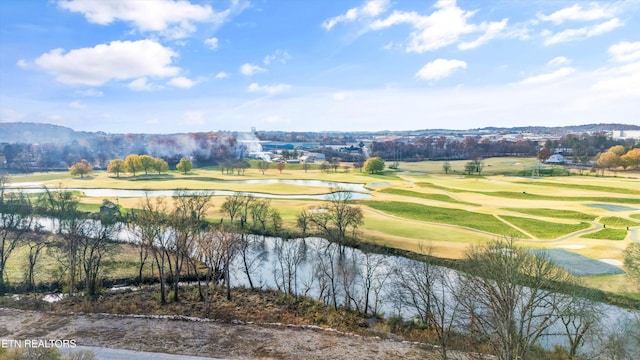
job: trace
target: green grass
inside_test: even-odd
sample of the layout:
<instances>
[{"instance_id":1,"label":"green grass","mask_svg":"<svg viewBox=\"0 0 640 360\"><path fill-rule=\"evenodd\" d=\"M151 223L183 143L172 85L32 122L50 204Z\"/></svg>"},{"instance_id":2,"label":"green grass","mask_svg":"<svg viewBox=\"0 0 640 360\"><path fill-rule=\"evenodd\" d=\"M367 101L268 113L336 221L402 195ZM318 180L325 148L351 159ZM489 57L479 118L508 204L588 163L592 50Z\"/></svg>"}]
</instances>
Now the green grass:
<instances>
[{"instance_id":1,"label":"green grass","mask_svg":"<svg viewBox=\"0 0 640 360\"><path fill-rule=\"evenodd\" d=\"M627 231L623 229L617 229L605 228L593 233L586 234L581 236L581 238L597 239L608 240L624 240L626 236Z\"/></svg>"},{"instance_id":2,"label":"green grass","mask_svg":"<svg viewBox=\"0 0 640 360\"><path fill-rule=\"evenodd\" d=\"M518 212L530 215L545 217L564 219L575 220L584 220L591 221L595 220L596 216L576 211L542 208L506 208L503 210Z\"/></svg>"},{"instance_id":3,"label":"green grass","mask_svg":"<svg viewBox=\"0 0 640 360\"><path fill-rule=\"evenodd\" d=\"M630 217L636 219L640 220L640 214L631 214Z\"/></svg>"},{"instance_id":4,"label":"green grass","mask_svg":"<svg viewBox=\"0 0 640 360\"><path fill-rule=\"evenodd\" d=\"M616 227L638 226L640 226L640 223L626 219L618 217L602 217L599 222L604 225Z\"/></svg>"},{"instance_id":5,"label":"green grass","mask_svg":"<svg viewBox=\"0 0 640 360\"><path fill-rule=\"evenodd\" d=\"M482 194L490 196L522 200L538 200L561 201L585 201L617 203L638 204L640 200L635 198L609 197L583 197L579 196L575 197L543 195L535 194L528 192L491 191L481 191L458 189L446 187L426 182L419 182L415 184L421 187L443 190L456 193L465 192Z\"/></svg>"},{"instance_id":6,"label":"green grass","mask_svg":"<svg viewBox=\"0 0 640 360\"><path fill-rule=\"evenodd\" d=\"M436 189L443 190L450 192L456 193L465 192L470 192L472 191L458 189L447 187L442 186L427 182L417 182L416 185L420 187Z\"/></svg>"},{"instance_id":7,"label":"green grass","mask_svg":"<svg viewBox=\"0 0 640 360\"><path fill-rule=\"evenodd\" d=\"M573 184L550 182L517 182L520 184L532 185L543 186L558 187L574 189L595 191L616 193L625 194L631 194L640 195L640 191L626 188L603 186L590 185L582 184Z\"/></svg>"},{"instance_id":8,"label":"green grass","mask_svg":"<svg viewBox=\"0 0 640 360\"><path fill-rule=\"evenodd\" d=\"M522 229L540 239L554 239L589 227L589 223L581 222L578 224L572 224L549 222L535 219L511 216L500 216L505 220Z\"/></svg>"},{"instance_id":9,"label":"green grass","mask_svg":"<svg viewBox=\"0 0 640 360\"><path fill-rule=\"evenodd\" d=\"M410 219L428 222L441 223L466 227L500 235L526 237L524 234L502 222L493 216L486 214L472 212L464 210L429 206L406 202L384 201L370 201L365 204L374 209L400 217Z\"/></svg>"},{"instance_id":10,"label":"green grass","mask_svg":"<svg viewBox=\"0 0 640 360\"><path fill-rule=\"evenodd\" d=\"M477 204L471 203L457 200L447 195L443 194L430 194L422 193L408 190L389 188L380 190L380 192L392 194L432 200L447 202L466 205L481 206Z\"/></svg>"}]
</instances>

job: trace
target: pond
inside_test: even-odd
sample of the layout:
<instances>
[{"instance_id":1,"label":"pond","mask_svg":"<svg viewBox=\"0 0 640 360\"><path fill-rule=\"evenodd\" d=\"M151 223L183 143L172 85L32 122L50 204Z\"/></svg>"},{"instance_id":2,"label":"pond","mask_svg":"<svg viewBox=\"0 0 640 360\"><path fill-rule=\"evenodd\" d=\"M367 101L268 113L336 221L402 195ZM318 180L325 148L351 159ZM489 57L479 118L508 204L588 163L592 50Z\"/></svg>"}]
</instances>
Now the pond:
<instances>
[{"instance_id":1,"label":"pond","mask_svg":"<svg viewBox=\"0 0 640 360\"><path fill-rule=\"evenodd\" d=\"M594 203L590 204L586 204L586 206L602 209L610 211L629 211L640 210L638 209L620 205L604 204L597 203Z\"/></svg>"},{"instance_id":2,"label":"pond","mask_svg":"<svg viewBox=\"0 0 640 360\"><path fill-rule=\"evenodd\" d=\"M370 276L373 285L380 291L369 293L368 301L370 305L386 316L399 315L405 319L412 319L415 315L415 310L397 302L398 296L398 288L392 274L396 268L420 268L421 264L414 260L396 256L364 253L361 250L329 243L326 239L312 237L287 240L271 237L249 236L252 246L248 247L247 256L253 286L264 289L277 289L311 297L330 303L332 295L328 274L332 276L338 285L335 289L338 305L354 299L361 305L365 300L364 278ZM620 326L635 316L640 316L637 311L631 311L605 304L598 304L596 311L601 315L604 331L616 331L615 326ZM245 271L246 264L240 252L234 259L231 268L231 285L249 287L249 281ZM557 323L540 340L540 344L547 349L552 349L554 345L568 345L565 335L557 335L561 330L561 324ZM123 226L115 237L121 241L130 242L136 241L136 235ZM40 218L38 223L48 230L54 230L57 222L53 219ZM455 270L437 267L446 273L447 278L455 280L458 276ZM452 294L446 290L448 298L452 298ZM587 344L586 348L593 347L593 344ZM379 264L373 268L370 264ZM453 300L446 304L455 304Z\"/></svg>"}]
</instances>

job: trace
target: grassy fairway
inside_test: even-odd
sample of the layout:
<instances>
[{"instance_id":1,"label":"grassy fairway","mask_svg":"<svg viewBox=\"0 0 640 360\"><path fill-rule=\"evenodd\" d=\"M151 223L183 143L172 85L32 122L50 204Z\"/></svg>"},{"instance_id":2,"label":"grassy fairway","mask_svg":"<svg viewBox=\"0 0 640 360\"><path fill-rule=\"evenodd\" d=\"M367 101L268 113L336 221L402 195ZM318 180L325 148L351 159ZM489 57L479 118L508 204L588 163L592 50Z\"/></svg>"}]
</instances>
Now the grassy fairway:
<instances>
[{"instance_id":1,"label":"grassy fairway","mask_svg":"<svg viewBox=\"0 0 640 360\"><path fill-rule=\"evenodd\" d=\"M420 182L415 184L421 187L430 188L448 191L454 193L472 192L494 197L522 200L537 200L560 201L580 201L603 202L617 203L638 204L640 200L635 198L621 197L587 196L561 196L537 194L529 191L514 192L508 191L492 191L472 188L464 189L444 186L427 182ZM479 184L473 184L469 183L466 185L473 185L477 188Z\"/></svg>"},{"instance_id":2,"label":"grassy fairway","mask_svg":"<svg viewBox=\"0 0 640 360\"><path fill-rule=\"evenodd\" d=\"M572 184L556 182L538 181L536 182L519 182L522 184L534 185L539 186L550 186L556 188L561 188L576 189L593 191L614 193L640 195L640 190L636 190L627 188L620 187L606 186L601 186L585 184Z\"/></svg>"},{"instance_id":3,"label":"grassy fairway","mask_svg":"<svg viewBox=\"0 0 640 360\"><path fill-rule=\"evenodd\" d=\"M552 239L578 231L589 227L589 223L581 222L578 224L556 223L556 222L543 221L535 219L503 215L502 218L507 221L540 239Z\"/></svg>"},{"instance_id":4,"label":"grassy fairway","mask_svg":"<svg viewBox=\"0 0 640 360\"><path fill-rule=\"evenodd\" d=\"M633 221L626 219L618 217L604 217L599 220L601 224L609 226L618 227L639 226L640 226L640 222Z\"/></svg>"},{"instance_id":5,"label":"grassy fairway","mask_svg":"<svg viewBox=\"0 0 640 360\"><path fill-rule=\"evenodd\" d=\"M275 169L268 169L264 175L255 167L246 170L244 175L226 174L215 168L197 168L186 175L173 171L160 175L139 175L135 177L125 174L118 178L98 170L86 179L72 178L65 172L58 172L11 176L11 182L25 182L32 186L45 185L56 189L61 183L67 188L160 189L224 190L278 194L320 194L329 192L328 187L295 185L280 183L241 183L245 180L280 179L319 180L363 184L369 189L373 199L357 201L365 213L365 223L359 230L359 239L418 252L418 243L428 242L438 256L461 259L467 246L510 235L525 239L531 236L541 239L557 239L553 245L533 239L523 242L532 247L554 247L560 245L578 245L587 247L574 251L595 259L603 257L621 259L628 240L614 240L624 236L618 230L627 226L640 226L640 215L635 210L640 208L640 192L637 188L638 180L619 177L572 176L535 178L516 176L536 164L536 159L508 158L484 159L483 177L468 177L460 174L466 161L450 161L455 173L443 174L442 161L428 162L400 163L399 170L390 170L374 175L342 167L336 171L323 172L316 168L305 171L299 166L287 166L281 174ZM303 209L319 205L321 201L294 199L272 199L271 206L280 210L285 226L296 227L296 215ZM218 222L224 215L219 210L226 196L214 196L207 217ZM598 231L583 235L567 235L590 226L584 222L597 220L607 225L607 231ZM102 202L102 198L81 197L81 210L95 211ZM119 197L120 206L131 208L139 206L140 199ZM172 201L168 198L166 202L171 208Z\"/></svg>"},{"instance_id":6,"label":"grassy fairway","mask_svg":"<svg viewBox=\"0 0 640 360\"><path fill-rule=\"evenodd\" d=\"M505 224L493 216L459 209L428 206L414 203L390 201L391 202L370 201L365 204L374 209L396 216L404 218L422 221L448 224L466 227L495 234L508 236L527 237L517 230Z\"/></svg>"},{"instance_id":7,"label":"grassy fairway","mask_svg":"<svg viewBox=\"0 0 640 360\"><path fill-rule=\"evenodd\" d=\"M388 188L380 190L380 192L391 194L406 196L414 197L424 199L440 201L467 205L476 206L480 205L461 201L457 200L448 195L442 194L430 194L400 189Z\"/></svg>"},{"instance_id":8,"label":"grassy fairway","mask_svg":"<svg viewBox=\"0 0 640 360\"><path fill-rule=\"evenodd\" d=\"M627 231L623 229L617 229L605 228L607 229L602 229L596 232L587 234L581 236L581 238L597 239L608 240L624 240L627 234Z\"/></svg>"},{"instance_id":9,"label":"grassy fairway","mask_svg":"<svg viewBox=\"0 0 640 360\"><path fill-rule=\"evenodd\" d=\"M542 208L507 208L503 210L512 211L535 216L555 218L561 219L580 220L584 220L591 221L595 220L596 217L597 216L576 211L556 209Z\"/></svg>"}]
</instances>

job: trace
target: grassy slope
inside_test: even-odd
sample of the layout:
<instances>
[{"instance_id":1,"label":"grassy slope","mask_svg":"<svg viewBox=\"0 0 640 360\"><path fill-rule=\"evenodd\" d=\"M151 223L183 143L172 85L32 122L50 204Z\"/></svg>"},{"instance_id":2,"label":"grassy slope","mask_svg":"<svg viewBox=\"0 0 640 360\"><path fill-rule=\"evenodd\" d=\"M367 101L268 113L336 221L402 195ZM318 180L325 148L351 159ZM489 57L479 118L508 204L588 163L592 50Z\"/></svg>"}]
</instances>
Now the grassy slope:
<instances>
[{"instance_id":1,"label":"grassy slope","mask_svg":"<svg viewBox=\"0 0 640 360\"><path fill-rule=\"evenodd\" d=\"M486 214L472 212L464 210L451 208L442 208L406 202L391 202L369 201L365 205L380 211L404 218L422 221L449 224L466 227L500 235L512 235L526 237L522 233L498 220L494 216Z\"/></svg>"},{"instance_id":2,"label":"grassy slope","mask_svg":"<svg viewBox=\"0 0 640 360\"><path fill-rule=\"evenodd\" d=\"M591 233L580 236L583 238L595 239L614 240L624 240L627 234L627 231L623 229L615 229L607 228Z\"/></svg>"},{"instance_id":3,"label":"grassy slope","mask_svg":"<svg viewBox=\"0 0 640 360\"><path fill-rule=\"evenodd\" d=\"M581 212L575 211L558 209L540 208L505 208L504 210L512 211L530 215L553 218L575 220L583 220L592 221L596 219L596 215L586 214Z\"/></svg>"},{"instance_id":4,"label":"grassy slope","mask_svg":"<svg viewBox=\"0 0 640 360\"><path fill-rule=\"evenodd\" d=\"M541 239L554 239L589 227L589 223L581 222L577 224L560 223L520 217L502 215L501 217L505 220L531 234Z\"/></svg>"}]
</instances>

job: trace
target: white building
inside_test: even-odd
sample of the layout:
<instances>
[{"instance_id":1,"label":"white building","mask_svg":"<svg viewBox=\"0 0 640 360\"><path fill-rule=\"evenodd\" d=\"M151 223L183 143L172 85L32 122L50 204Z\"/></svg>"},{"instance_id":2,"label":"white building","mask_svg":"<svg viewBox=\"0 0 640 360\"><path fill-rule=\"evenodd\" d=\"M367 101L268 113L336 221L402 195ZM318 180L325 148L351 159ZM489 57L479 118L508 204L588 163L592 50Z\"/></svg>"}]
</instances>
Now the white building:
<instances>
[{"instance_id":1,"label":"white building","mask_svg":"<svg viewBox=\"0 0 640 360\"><path fill-rule=\"evenodd\" d=\"M613 131L612 132L612 138L615 139L636 139L640 140L640 130L615 130Z\"/></svg>"},{"instance_id":2,"label":"white building","mask_svg":"<svg viewBox=\"0 0 640 360\"><path fill-rule=\"evenodd\" d=\"M559 154L552 154L548 159L544 161L547 164L556 164L561 165L566 163L566 161L563 155Z\"/></svg>"}]
</instances>

